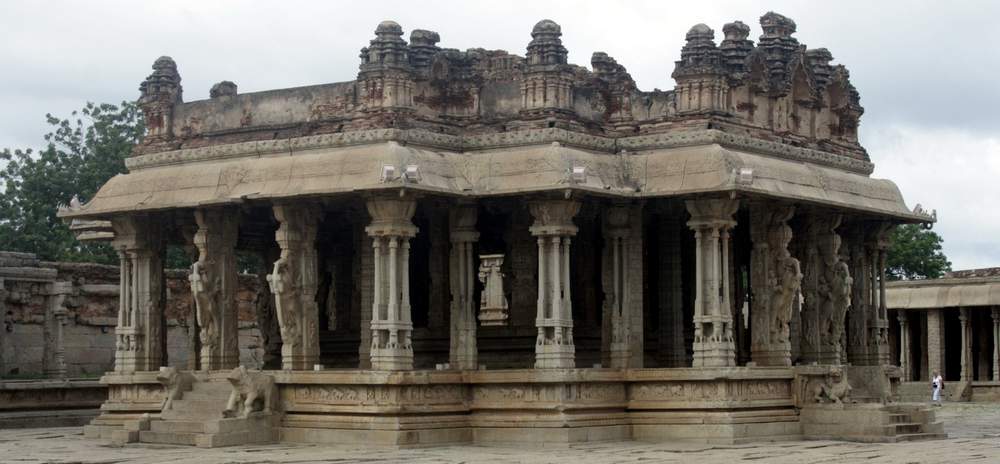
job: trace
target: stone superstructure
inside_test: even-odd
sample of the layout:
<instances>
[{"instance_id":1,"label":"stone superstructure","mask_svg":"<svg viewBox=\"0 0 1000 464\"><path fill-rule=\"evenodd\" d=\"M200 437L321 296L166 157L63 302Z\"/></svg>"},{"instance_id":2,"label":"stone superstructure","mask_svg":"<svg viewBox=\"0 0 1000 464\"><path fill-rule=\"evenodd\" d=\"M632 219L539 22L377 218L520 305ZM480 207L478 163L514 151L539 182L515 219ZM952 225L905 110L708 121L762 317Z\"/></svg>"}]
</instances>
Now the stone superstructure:
<instances>
[{"instance_id":1,"label":"stone superstructure","mask_svg":"<svg viewBox=\"0 0 1000 464\"><path fill-rule=\"evenodd\" d=\"M889 422L891 414L882 408L898 379L889 359L884 291L885 234L894 224L933 221L931 216L907 209L894 183L869 177L874 166L856 137L862 106L844 65L833 65L831 52L799 45L791 19L769 12L759 19L763 33L755 45L744 22L727 23L721 43L706 24L692 26L673 72L674 90L640 91L624 66L606 53L593 52L590 69L569 63L560 25L548 19L534 25L523 57L500 50L442 48L439 33L417 29L406 36L401 25L385 20L362 52L356 81L241 94L231 81L215 85L209 100L182 102L178 66L162 57L141 89L140 105L152 128L127 162L129 173L114 177L84 204L74 203L62 215L105 235L109 223L122 256L123 284L133 297L123 300L119 331L127 340L116 372L104 378L113 393L107 411L88 432L100 433L130 422L144 408L155 414L152 369L157 367L160 255L167 244L197 248L198 264L191 270L201 313L218 322L202 341L202 366L233 367L227 332L232 253L259 256L270 286L256 313L264 335L280 328L280 371L270 369L282 399L281 440L338 441L362 437L391 444L685 438L730 442L758 436L809 436L796 408L819 408L799 392L827 381L848 359L856 366L835 385L851 382L856 396L880 403L867 409L869 420ZM477 256L500 256L504 259L484 287L476 282ZM482 302L501 307L507 307L505 324L476 324ZM843 425L858 411L841 414L816 412L809 417ZM194 393L211 390L212 375L200 375Z\"/></svg>"}]
</instances>

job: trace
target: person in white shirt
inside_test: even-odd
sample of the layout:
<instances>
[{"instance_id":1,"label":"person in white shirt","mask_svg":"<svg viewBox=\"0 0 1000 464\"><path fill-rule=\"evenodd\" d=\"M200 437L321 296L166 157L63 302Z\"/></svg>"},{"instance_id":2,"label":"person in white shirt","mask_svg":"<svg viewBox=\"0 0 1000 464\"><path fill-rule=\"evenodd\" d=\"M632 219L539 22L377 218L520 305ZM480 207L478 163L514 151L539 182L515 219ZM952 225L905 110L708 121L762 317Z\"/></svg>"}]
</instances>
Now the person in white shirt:
<instances>
[{"instance_id":1,"label":"person in white shirt","mask_svg":"<svg viewBox=\"0 0 1000 464\"><path fill-rule=\"evenodd\" d=\"M932 381L931 385L933 390L932 397L932 403L937 406L942 406L941 399L941 392L944 388L944 382L943 378L939 373L935 371L932 375Z\"/></svg>"}]
</instances>

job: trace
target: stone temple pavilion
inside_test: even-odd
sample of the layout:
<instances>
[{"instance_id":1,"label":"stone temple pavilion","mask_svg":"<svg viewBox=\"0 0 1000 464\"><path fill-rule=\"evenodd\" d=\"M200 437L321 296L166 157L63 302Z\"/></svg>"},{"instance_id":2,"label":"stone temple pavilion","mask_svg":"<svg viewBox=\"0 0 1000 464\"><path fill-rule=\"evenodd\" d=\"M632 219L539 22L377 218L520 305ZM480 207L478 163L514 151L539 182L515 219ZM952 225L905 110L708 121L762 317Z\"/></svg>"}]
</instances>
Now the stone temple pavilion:
<instances>
[{"instance_id":1,"label":"stone temple pavilion","mask_svg":"<svg viewBox=\"0 0 1000 464\"><path fill-rule=\"evenodd\" d=\"M909 210L893 182L870 177L874 165L857 139L862 107L847 70L824 48L809 49L794 38L795 22L767 12L756 44L744 22L727 23L721 37L703 23L690 28L673 72L674 90L641 91L621 64L604 52L593 52L590 69L568 63L559 24L546 19L535 24L524 57L501 50L440 48L438 34L382 22L362 53L354 81L240 94L232 81L218 82L207 100L184 102L178 64L161 56L139 91L148 134L127 161L128 172L110 179L95 196L60 212L85 238L111 239L122 260L115 370L102 377L110 396L86 434L122 442L184 443L211 446L269 441L425 445L461 442L559 444L595 440L694 440L729 443L763 439L822 437L887 441L940 436L940 424L926 408L894 401L900 373L890 356L884 274L888 233L895 224L934 221L921 210ZM173 368L164 354L164 253L168 246L187 250L194 262L189 274L200 330L199 370ZM255 259L266 270L270 293L257 315L257 327L276 362L260 370L240 368L234 296L240 255Z\"/></svg>"}]
</instances>

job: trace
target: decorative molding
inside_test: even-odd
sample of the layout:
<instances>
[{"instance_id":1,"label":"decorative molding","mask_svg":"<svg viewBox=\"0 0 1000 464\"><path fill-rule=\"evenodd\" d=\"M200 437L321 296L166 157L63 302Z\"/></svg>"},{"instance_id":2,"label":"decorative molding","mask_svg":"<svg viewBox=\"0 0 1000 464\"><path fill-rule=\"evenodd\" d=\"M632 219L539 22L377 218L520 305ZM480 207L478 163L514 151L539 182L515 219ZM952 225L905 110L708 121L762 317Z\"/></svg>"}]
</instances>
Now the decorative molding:
<instances>
[{"instance_id":1,"label":"decorative molding","mask_svg":"<svg viewBox=\"0 0 1000 464\"><path fill-rule=\"evenodd\" d=\"M870 176L874 169L873 163L837 154L729 133L713 129L676 132L615 138L586 134L558 128L549 128L459 136L432 132L424 129L395 129L390 128L352 131L284 139L253 141L184 149L139 155L126 159L126 168L136 170L168 165L284 153L291 154L301 151L381 143L391 141L429 148L463 152L530 145L544 145L556 142L567 146L610 153L626 150L630 151L660 149L713 144L780 158L826 166Z\"/></svg>"}]
</instances>

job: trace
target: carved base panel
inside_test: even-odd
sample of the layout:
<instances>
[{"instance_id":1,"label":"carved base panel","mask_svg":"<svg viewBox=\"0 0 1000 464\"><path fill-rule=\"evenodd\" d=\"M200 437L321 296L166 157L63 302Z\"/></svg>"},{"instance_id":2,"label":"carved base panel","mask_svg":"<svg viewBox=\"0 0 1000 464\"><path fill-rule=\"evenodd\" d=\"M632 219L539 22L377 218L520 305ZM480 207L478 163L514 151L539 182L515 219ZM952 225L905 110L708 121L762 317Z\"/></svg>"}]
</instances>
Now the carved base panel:
<instances>
[{"instance_id":1,"label":"carved base panel","mask_svg":"<svg viewBox=\"0 0 1000 464\"><path fill-rule=\"evenodd\" d=\"M740 443L762 440L802 438L804 425L795 409L807 406L807 397L836 366L803 366L795 367L741 367L650 369L584 369L564 368L501 370L396 371L374 370L269 371L278 388L278 400L282 416L276 428L280 441L408 447L469 443L556 446L592 441L633 439L655 441L689 440L710 443ZM157 419L163 398L163 387L155 382L156 372L108 375L101 381L109 386L109 399L102 407L103 414L86 427L87 437L110 438L146 413ZM852 369L849 374L859 380L858 391L869 390L884 378L891 384L894 372ZM222 379L226 371L196 374ZM866 418L867 410L859 409L859 420Z\"/></svg>"},{"instance_id":2,"label":"carved base panel","mask_svg":"<svg viewBox=\"0 0 1000 464\"><path fill-rule=\"evenodd\" d=\"M413 351L400 348L372 348L370 355L373 370L389 370L396 371L411 370L413 367Z\"/></svg>"}]
</instances>

